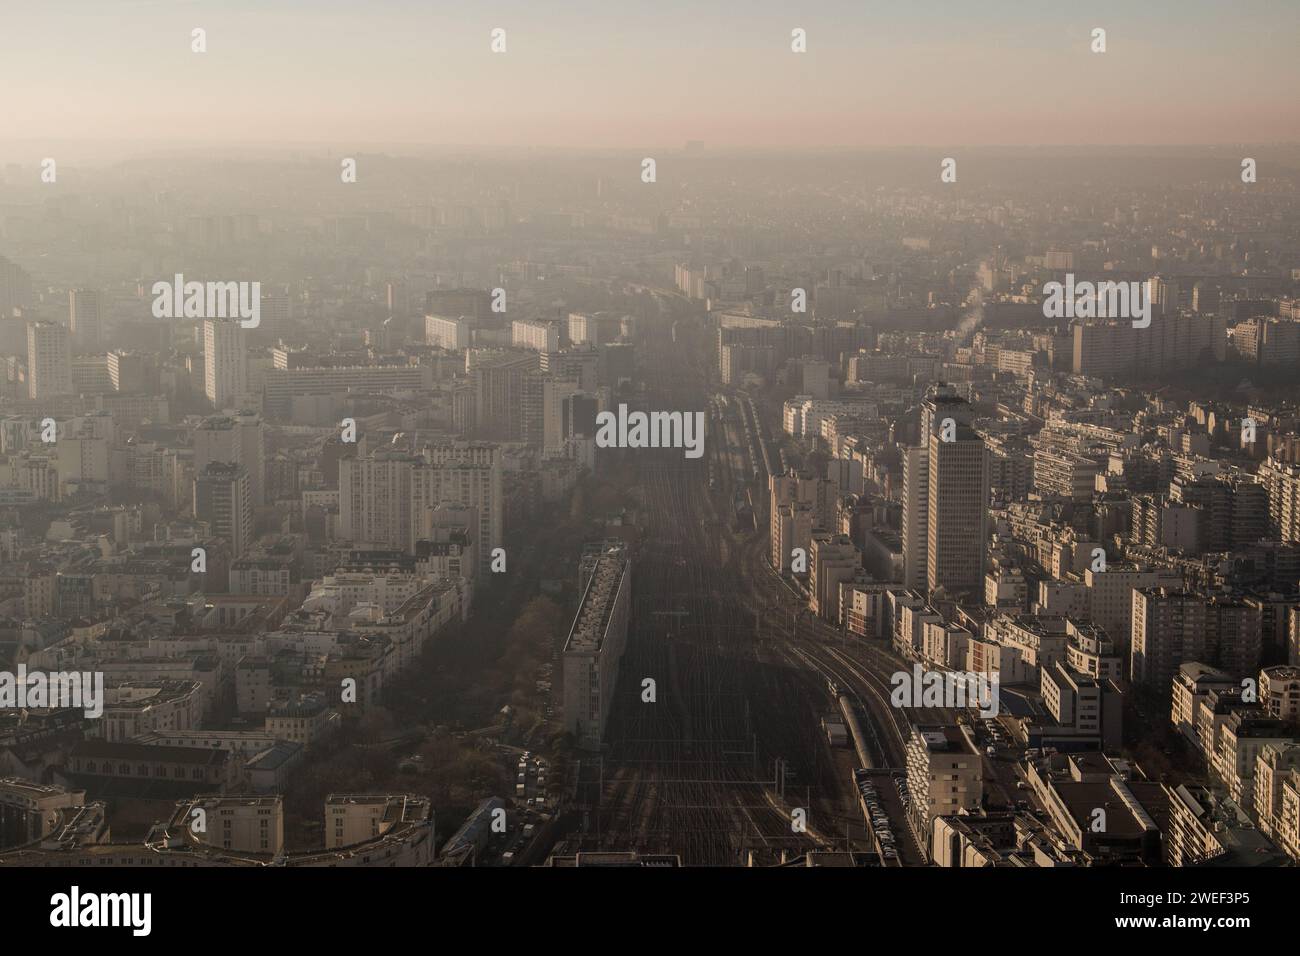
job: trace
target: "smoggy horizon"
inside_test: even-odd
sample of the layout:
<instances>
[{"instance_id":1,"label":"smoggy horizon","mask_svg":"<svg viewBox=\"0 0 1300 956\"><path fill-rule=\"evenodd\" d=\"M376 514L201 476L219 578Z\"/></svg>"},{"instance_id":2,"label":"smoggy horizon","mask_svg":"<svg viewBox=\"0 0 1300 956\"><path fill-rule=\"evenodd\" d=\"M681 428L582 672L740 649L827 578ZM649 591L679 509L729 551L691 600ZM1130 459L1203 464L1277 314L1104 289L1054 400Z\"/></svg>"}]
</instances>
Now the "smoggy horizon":
<instances>
[{"instance_id":1,"label":"smoggy horizon","mask_svg":"<svg viewBox=\"0 0 1300 956\"><path fill-rule=\"evenodd\" d=\"M79 0L53 0L6 13L10 28L0 40L0 84L25 91L9 103L5 149L44 143L295 144L354 148L399 144L469 148L638 149L705 141L711 149L830 150L941 146L1121 146L1232 145L1294 140L1300 114L1291 94L1300 84L1286 23L1300 26L1300 9L1268 0L1221 9L1207 2L1154 3L1136 12L1117 2L1094 3L1086 13L1006 7L1005 16L953 2L905 10L874 10L836 1L805 12L768 1L696 11L686 4L573 4L558 12L511 1L471 14L399 0L352 5L339 2L125 3L103 6ZM1107 31L1104 56L1091 50L1095 28ZM804 30L806 53L791 51L795 29ZM193 30L203 29L205 52L194 52Z\"/></svg>"}]
</instances>

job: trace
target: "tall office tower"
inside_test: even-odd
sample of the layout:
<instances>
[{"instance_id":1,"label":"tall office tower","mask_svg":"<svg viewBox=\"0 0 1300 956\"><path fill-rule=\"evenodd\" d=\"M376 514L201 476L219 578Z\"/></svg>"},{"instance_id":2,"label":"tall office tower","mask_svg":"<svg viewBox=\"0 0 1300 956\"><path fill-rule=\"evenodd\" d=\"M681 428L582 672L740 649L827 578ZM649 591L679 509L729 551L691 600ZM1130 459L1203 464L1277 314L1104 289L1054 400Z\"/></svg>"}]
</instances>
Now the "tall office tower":
<instances>
[{"instance_id":1,"label":"tall office tower","mask_svg":"<svg viewBox=\"0 0 1300 956\"><path fill-rule=\"evenodd\" d=\"M1245 548L1268 535L1268 489L1251 475L1223 475L1196 479L1179 474L1169 484L1169 502L1200 508L1201 535L1200 540L1201 550L1216 553Z\"/></svg>"},{"instance_id":2,"label":"tall office tower","mask_svg":"<svg viewBox=\"0 0 1300 956\"><path fill-rule=\"evenodd\" d=\"M421 469L416 486L416 514L422 508L433 508L444 502L455 502L476 508L479 514L478 551L481 570L490 571L491 551L504 545L502 471L498 446L490 443L476 442L453 442L434 445L425 450L426 459L432 467Z\"/></svg>"},{"instance_id":3,"label":"tall office tower","mask_svg":"<svg viewBox=\"0 0 1300 956\"><path fill-rule=\"evenodd\" d=\"M193 439L195 474L200 473L209 463L216 462L242 464L248 473L251 502L254 507L265 504L265 429L260 415L254 412L242 412L236 417L214 416L206 419L195 429Z\"/></svg>"},{"instance_id":4,"label":"tall office tower","mask_svg":"<svg viewBox=\"0 0 1300 956\"><path fill-rule=\"evenodd\" d=\"M786 548L780 522L779 509L797 497L797 479L791 474L772 474L768 478L769 490L769 562L772 567L787 572L790 567L790 555Z\"/></svg>"},{"instance_id":5,"label":"tall office tower","mask_svg":"<svg viewBox=\"0 0 1300 956\"><path fill-rule=\"evenodd\" d=\"M413 505L417 471L423 463L419 457L402 452L379 451L367 457L339 459L339 520L341 537L362 548L391 549L414 553L413 524Z\"/></svg>"},{"instance_id":6,"label":"tall office tower","mask_svg":"<svg viewBox=\"0 0 1300 956\"><path fill-rule=\"evenodd\" d=\"M545 390L550 380L550 376L539 370L526 373L523 379L521 405L521 432L520 439L527 444L536 447L543 446L545 415L544 410ZM460 415L461 419L475 420L475 416L469 414L469 410L465 409ZM455 425L458 411L453 397L453 419Z\"/></svg>"},{"instance_id":7,"label":"tall office tower","mask_svg":"<svg viewBox=\"0 0 1300 956\"><path fill-rule=\"evenodd\" d=\"M1265 489L1268 499L1268 525L1270 534L1283 542L1300 542L1300 466L1270 456L1258 469L1258 476Z\"/></svg>"},{"instance_id":8,"label":"tall office tower","mask_svg":"<svg viewBox=\"0 0 1300 956\"><path fill-rule=\"evenodd\" d=\"M65 326L52 322L39 321L28 324L28 394L31 399L41 399L53 396L74 394L72 375L71 352L68 331Z\"/></svg>"},{"instance_id":9,"label":"tall office tower","mask_svg":"<svg viewBox=\"0 0 1300 956\"><path fill-rule=\"evenodd\" d=\"M581 391L577 383L570 381L546 381L543 386L543 450L550 452L563 448L567 436L567 422L565 413L570 399Z\"/></svg>"},{"instance_id":10,"label":"tall office tower","mask_svg":"<svg viewBox=\"0 0 1300 956\"><path fill-rule=\"evenodd\" d=\"M783 571L790 570L791 560L790 548L797 546L808 550L809 538L802 530L831 530L834 526L837 507L835 482L809 474L799 475L792 473L769 476L771 564ZM788 523L793 515L794 525ZM793 542L786 540L793 534ZM800 506L792 510L791 505Z\"/></svg>"},{"instance_id":11,"label":"tall office tower","mask_svg":"<svg viewBox=\"0 0 1300 956\"><path fill-rule=\"evenodd\" d=\"M477 420L477 401L474 387L470 382L454 384L451 389L451 397L453 430L459 435L466 436L475 431ZM531 435L535 434L540 436L540 386L536 391L537 396L535 409L530 405L529 386L526 378L524 396L521 441L532 441ZM529 422L533 422L536 427L531 432Z\"/></svg>"},{"instance_id":12,"label":"tall office tower","mask_svg":"<svg viewBox=\"0 0 1300 956\"><path fill-rule=\"evenodd\" d=\"M366 457L340 459L338 464L340 535L359 546L392 549L414 553L422 529L429 527L431 513L450 503L475 508L479 517L475 540L481 570L490 570L492 549L503 546L503 506L501 469L495 445L476 443L452 443L430 447L422 456L393 451L378 451Z\"/></svg>"},{"instance_id":13,"label":"tall office tower","mask_svg":"<svg viewBox=\"0 0 1300 956\"><path fill-rule=\"evenodd\" d=\"M194 480L193 505L195 516L198 520L207 522L213 535L225 539L229 544L232 559L242 557L251 544L253 536L252 506L247 471L240 464L213 462L197 473Z\"/></svg>"},{"instance_id":14,"label":"tall office tower","mask_svg":"<svg viewBox=\"0 0 1300 956\"><path fill-rule=\"evenodd\" d=\"M921 406L920 429L922 444L928 447L928 435L939 433L945 421L951 419L955 425L971 425L973 411L969 403L958 394L954 386L941 383L930 389Z\"/></svg>"},{"instance_id":15,"label":"tall office tower","mask_svg":"<svg viewBox=\"0 0 1300 956\"><path fill-rule=\"evenodd\" d=\"M204 322L204 349L205 395L214 408L221 409L235 401L248 390L248 353L244 329L237 321L213 319Z\"/></svg>"},{"instance_id":16,"label":"tall office tower","mask_svg":"<svg viewBox=\"0 0 1300 956\"><path fill-rule=\"evenodd\" d=\"M1132 681L1164 696L1171 694L1173 679L1183 663L1195 661L1221 668L1228 673L1253 674L1259 669L1262 651L1262 609L1258 604L1221 596L1207 597L1193 591L1158 586L1154 587L1135 587L1132 591L1130 670Z\"/></svg>"},{"instance_id":17,"label":"tall office tower","mask_svg":"<svg viewBox=\"0 0 1300 956\"><path fill-rule=\"evenodd\" d=\"M539 353L540 369L554 377L577 381L584 391L593 391L597 389L600 354L595 348L572 348L553 352Z\"/></svg>"},{"instance_id":18,"label":"tall office tower","mask_svg":"<svg viewBox=\"0 0 1300 956\"><path fill-rule=\"evenodd\" d=\"M600 405L598 397L590 393L582 392L569 396L564 403L565 435L566 439L585 438L594 439L597 429L596 421Z\"/></svg>"},{"instance_id":19,"label":"tall office tower","mask_svg":"<svg viewBox=\"0 0 1300 956\"><path fill-rule=\"evenodd\" d=\"M928 539L927 527L928 505L928 449L920 445L902 448L902 497L901 534L903 553L903 583L908 588L922 590L926 587Z\"/></svg>"},{"instance_id":20,"label":"tall office tower","mask_svg":"<svg viewBox=\"0 0 1300 956\"><path fill-rule=\"evenodd\" d=\"M193 433L193 465L195 474L201 474L210 463L242 464L242 451L238 428L233 418L222 416L213 416L203 420Z\"/></svg>"},{"instance_id":21,"label":"tall office tower","mask_svg":"<svg viewBox=\"0 0 1300 956\"><path fill-rule=\"evenodd\" d=\"M1130 672L1133 683L1143 685L1158 694L1171 694L1172 680L1182 663L1193 661L1213 663L1206 657L1210 635L1208 601L1194 592L1155 587L1132 589L1132 624L1130 654Z\"/></svg>"},{"instance_id":22,"label":"tall office tower","mask_svg":"<svg viewBox=\"0 0 1300 956\"><path fill-rule=\"evenodd\" d=\"M249 472L251 500L255 507L266 503L265 450L265 424L260 414L253 411L241 411L236 418L240 439L242 463Z\"/></svg>"},{"instance_id":23,"label":"tall office tower","mask_svg":"<svg viewBox=\"0 0 1300 956\"><path fill-rule=\"evenodd\" d=\"M413 476L411 515L417 527L427 522L430 512L449 503L459 504L475 508L480 516L475 538L484 545L479 550L480 571L490 571L492 550L502 546L502 507L500 466L467 462L445 461L438 463L430 463L416 470Z\"/></svg>"},{"instance_id":24,"label":"tall office tower","mask_svg":"<svg viewBox=\"0 0 1300 956\"><path fill-rule=\"evenodd\" d=\"M564 723L580 748L600 749L627 637L631 586L631 564L626 549L620 545L611 545L589 564L585 558L581 572L585 577L580 604L563 649Z\"/></svg>"},{"instance_id":25,"label":"tall office tower","mask_svg":"<svg viewBox=\"0 0 1300 956\"><path fill-rule=\"evenodd\" d=\"M484 350L467 352L467 370L474 385L478 430L482 436L504 440L520 440L524 432L524 414L525 376L538 368L538 352Z\"/></svg>"},{"instance_id":26,"label":"tall office tower","mask_svg":"<svg viewBox=\"0 0 1300 956\"><path fill-rule=\"evenodd\" d=\"M257 328L263 339L273 340L287 332L291 315L290 301L288 295L282 292L271 293L263 292L260 299L260 322Z\"/></svg>"},{"instance_id":27,"label":"tall office tower","mask_svg":"<svg viewBox=\"0 0 1300 956\"><path fill-rule=\"evenodd\" d=\"M19 266L6 258L0 256L0 318L10 318L16 309L22 309L32 305L32 289L30 275Z\"/></svg>"},{"instance_id":28,"label":"tall office tower","mask_svg":"<svg viewBox=\"0 0 1300 956\"><path fill-rule=\"evenodd\" d=\"M946 441L938 434L931 435L928 466L927 555L927 586L930 592L942 587L950 593L979 590L982 586L986 550L989 486L988 454L983 441L969 426L959 425L954 440Z\"/></svg>"},{"instance_id":29,"label":"tall office tower","mask_svg":"<svg viewBox=\"0 0 1300 956\"><path fill-rule=\"evenodd\" d=\"M80 351L94 352L98 347L102 338L100 293L92 290L71 290L69 294L69 327L71 334L73 347Z\"/></svg>"},{"instance_id":30,"label":"tall office tower","mask_svg":"<svg viewBox=\"0 0 1300 956\"><path fill-rule=\"evenodd\" d=\"M840 600L840 582L851 581L863 571L861 554L847 535L818 532L811 535L809 559L809 574L810 608L813 613L826 620L839 624L841 607Z\"/></svg>"},{"instance_id":31,"label":"tall office tower","mask_svg":"<svg viewBox=\"0 0 1300 956\"><path fill-rule=\"evenodd\" d=\"M952 419L955 425L970 425L970 405L959 397L952 386L941 383L930 390L920 409L918 446L902 448L903 502L901 535L904 561L904 582L907 587L922 590L928 586L930 535L929 523L930 495L930 463L929 436L941 430L946 419Z\"/></svg>"},{"instance_id":32,"label":"tall office tower","mask_svg":"<svg viewBox=\"0 0 1300 956\"><path fill-rule=\"evenodd\" d=\"M950 385L936 385L920 407L920 445L904 450L904 511L902 515L902 543L904 547L904 583L911 588L943 589L951 593L977 591L983 587L985 539L988 516L989 480L988 452L982 439L970 428L971 406Z\"/></svg>"}]
</instances>

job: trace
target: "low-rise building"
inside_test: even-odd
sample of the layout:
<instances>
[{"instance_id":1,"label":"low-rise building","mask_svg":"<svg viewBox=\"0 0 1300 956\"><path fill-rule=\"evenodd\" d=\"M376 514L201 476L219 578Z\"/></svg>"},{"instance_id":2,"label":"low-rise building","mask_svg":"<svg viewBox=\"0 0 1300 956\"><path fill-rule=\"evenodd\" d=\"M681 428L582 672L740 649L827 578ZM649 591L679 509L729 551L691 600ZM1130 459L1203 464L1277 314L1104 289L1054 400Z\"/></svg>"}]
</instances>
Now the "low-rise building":
<instances>
[{"instance_id":1,"label":"low-rise building","mask_svg":"<svg viewBox=\"0 0 1300 956\"><path fill-rule=\"evenodd\" d=\"M1182 784L1175 787L1165 786L1169 809L1169 817L1165 845L1165 862L1171 866L1278 866L1287 864L1287 858L1269 838L1251 822L1249 818L1234 801L1220 797L1207 788Z\"/></svg>"}]
</instances>

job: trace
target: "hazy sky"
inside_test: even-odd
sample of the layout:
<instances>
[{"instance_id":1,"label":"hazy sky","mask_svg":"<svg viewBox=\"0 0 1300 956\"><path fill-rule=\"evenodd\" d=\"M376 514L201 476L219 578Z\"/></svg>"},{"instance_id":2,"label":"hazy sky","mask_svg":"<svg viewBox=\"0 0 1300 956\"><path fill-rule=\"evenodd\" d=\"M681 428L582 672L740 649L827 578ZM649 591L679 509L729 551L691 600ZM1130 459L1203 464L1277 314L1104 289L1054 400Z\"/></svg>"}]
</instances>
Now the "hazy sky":
<instances>
[{"instance_id":1,"label":"hazy sky","mask_svg":"<svg viewBox=\"0 0 1300 956\"><path fill-rule=\"evenodd\" d=\"M1064 0L867 0L807 2L760 0L529 0L525 2L364 0L0 0L0 140L39 148L46 142L91 140L246 143L315 142L346 148L399 143L595 147L679 146L689 138L714 146L831 147L968 144L1149 144L1295 141L1300 128L1297 0L1093 0L1081 4ZM491 54L488 33L496 26L507 30L508 53ZM1089 52L1091 28L1106 28L1108 53ZM807 30L808 53L789 52L793 27ZM191 53L190 30L206 28L208 53Z\"/></svg>"}]
</instances>

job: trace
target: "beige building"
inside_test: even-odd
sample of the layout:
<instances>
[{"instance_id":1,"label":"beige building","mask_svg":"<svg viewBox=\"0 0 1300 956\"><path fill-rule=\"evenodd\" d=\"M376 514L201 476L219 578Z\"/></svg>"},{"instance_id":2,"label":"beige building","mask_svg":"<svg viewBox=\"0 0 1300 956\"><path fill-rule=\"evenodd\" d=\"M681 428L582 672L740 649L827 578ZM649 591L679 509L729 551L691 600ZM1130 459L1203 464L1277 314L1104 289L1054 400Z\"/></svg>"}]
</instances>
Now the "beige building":
<instances>
[{"instance_id":1,"label":"beige building","mask_svg":"<svg viewBox=\"0 0 1300 956\"><path fill-rule=\"evenodd\" d=\"M394 549L412 553L423 531L429 528L440 510L451 504L476 509L478 522L473 531L480 571L488 573L493 559L492 550L503 545L502 465L497 457L498 446L484 443L451 443L430 447L423 456L383 450L362 458L339 460L339 534L361 548Z\"/></svg>"},{"instance_id":2,"label":"beige building","mask_svg":"<svg viewBox=\"0 0 1300 956\"><path fill-rule=\"evenodd\" d=\"M276 739L298 743L305 748L311 748L332 733L340 723L340 716L337 711L329 707L322 696L305 696L293 701L281 700L273 702L267 709L265 721L265 732Z\"/></svg>"},{"instance_id":3,"label":"beige building","mask_svg":"<svg viewBox=\"0 0 1300 956\"><path fill-rule=\"evenodd\" d=\"M1131 635L1133 602L1132 593L1135 588L1161 587L1175 589L1183 588L1184 580L1180 572L1165 569L1151 570L1127 566L1109 565L1105 571L1095 572L1089 568L1082 573L1089 593L1089 617L1117 640L1127 640Z\"/></svg>"},{"instance_id":4,"label":"beige building","mask_svg":"<svg viewBox=\"0 0 1300 956\"><path fill-rule=\"evenodd\" d=\"M541 352L558 352L561 346L559 323L534 320L514 320L511 325L512 333L512 345L518 348L526 348Z\"/></svg>"},{"instance_id":5,"label":"beige building","mask_svg":"<svg viewBox=\"0 0 1300 956\"><path fill-rule=\"evenodd\" d=\"M469 348L471 341L471 322L463 317L459 318L430 314L425 316L425 340L427 344L451 351L459 351Z\"/></svg>"},{"instance_id":6,"label":"beige building","mask_svg":"<svg viewBox=\"0 0 1300 956\"><path fill-rule=\"evenodd\" d=\"M193 506L195 518L208 524L212 534L228 542L232 559L242 557L252 543L253 525L253 509L250 478L243 465L212 462L202 472L195 475L193 489Z\"/></svg>"},{"instance_id":7,"label":"beige building","mask_svg":"<svg viewBox=\"0 0 1300 956\"><path fill-rule=\"evenodd\" d=\"M282 834L280 850L274 850L281 804L278 797L242 796L223 801L181 801L169 821L154 827L142 842L112 841L103 820L102 803L77 809L59 832L39 844L0 854L0 866L45 867L254 867L427 867L435 856L430 804L427 798L407 794L331 795L325 807L326 846L306 851L284 851ZM205 810L206 833L194 833L192 809ZM355 835L357 842L341 843ZM228 831L231 847L224 847ZM236 842L249 848L236 849Z\"/></svg>"},{"instance_id":8,"label":"beige building","mask_svg":"<svg viewBox=\"0 0 1300 956\"><path fill-rule=\"evenodd\" d=\"M1170 866L1197 866L1212 863L1221 866L1271 866L1286 865L1286 857L1234 801L1226 800L1203 787L1183 785L1172 787L1164 785L1168 800L1168 820L1165 830L1165 862Z\"/></svg>"},{"instance_id":9,"label":"beige building","mask_svg":"<svg viewBox=\"0 0 1300 956\"><path fill-rule=\"evenodd\" d=\"M1171 708L1170 721L1173 727L1199 750L1204 750L1205 744L1200 737L1197 714L1200 704L1212 691L1239 688L1239 684L1228 674L1216 668L1197 662L1187 662L1180 665L1179 670L1172 683Z\"/></svg>"},{"instance_id":10,"label":"beige building","mask_svg":"<svg viewBox=\"0 0 1300 956\"><path fill-rule=\"evenodd\" d=\"M861 555L848 536L819 532L812 535L809 568L810 608L815 615L839 624L840 616L840 584L852 580L862 572Z\"/></svg>"},{"instance_id":11,"label":"beige building","mask_svg":"<svg viewBox=\"0 0 1300 956\"><path fill-rule=\"evenodd\" d=\"M934 817L957 814L961 809L972 813L979 809L983 794L982 758L959 727L950 725L914 726L907 744L907 781L912 800L912 810L916 831L929 834Z\"/></svg>"},{"instance_id":12,"label":"beige building","mask_svg":"<svg viewBox=\"0 0 1300 956\"><path fill-rule=\"evenodd\" d=\"M1256 757L1253 812L1261 831L1275 841L1293 859L1300 860L1300 803L1297 799L1297 783L1300 779L1300 742L1293 741L1282 743L1271 743L1261 747Z\"/></svg>"},{"instance_id":13,"label":"beige building","mask_svg":"<svg viewBox=\"0 0 1300 956\"><path fill-rule=\"evenodd\" d=\"M414 822L420 823L429 821L430 807L427 798L404 794L330 794L325 801L325 848L334 849L381 840L389 834Z\"/></svg>"},{"instance_id":14,"label":"beige building","mask_svg":"<svg viewBox=\"0 0 1300 956\"><path fill-rule=\"evenodd\" d=\"M793 571L795 549L802 549L805 564L808 560L816 514L807 502L790 502L777 505L771 516L772 533L771 538L772 552L771 556L772 566L784 571ZM799 573L807 572L807 567L799 567Z\"/></svg>"},{"instance_id":15,"label":"beige building","mask_svg":"<svg viewBox=\"0 0 1300 956\"><path fill-rule=\"evenodd\" d=\"M982 595L986 554L988 510L990 491L988 455L983 440L968 426L958 424L951 440L945 440L941 420L937 431L929 436L927 473L926 586L932 592L943 587L950 595L965 592Z\"/></svg>"},{"instance_id":16,"label":"beige building","mask_svg":"<svg viewBox=\"0 0 1300 956\"><path fill-rule=\"evenodd\" d=\"M1240 807L1254 807L1254 775L1258 756L1264 747L1272 745L1280 747L1292 741L1286 725L1273 718L1256 713L1238 711L1228 715L1220 726L1209 761L1210 777L1226 789L1229 797Z\"/></svg>"},{"instance_id":17,"label":"beige building","mask_svg":"<svg viewBox=\"0 0 1300 956\"><path fill-rule=\"evenodd\" d=\"M1300 666L1275 665L1261 670L1259 680L1259 697L1272 716L1293 723L1300 720Z\"/></svg>"},{"instance_id":18,"label":"beige building","mask_svg":"<svg viewBox=\"0 0 1300 956\"><path fill-rule=\"evenodd\" d=\"M1209 615L1205 598L1196 592L1156 588L1135 588L1132 593L1133 606L1130 657L1130 675L1133 682L1162 692L1169 687L1182 662L1206 659L1209 639Z\"/></svg>"},{"instance_id":19,"label":"beige building","mask_svg":"<svg viewBox=\"0 0 1300 956\"><path fill-rule=\"evenodd\" d=\"M278 854L284 847L283 801L281 796L228 795L187 801L173 819L186 822L186 826L195 841L219 849L239 853Z\"/></svg>"},{"instance_id":20,"label":"beige building","mask_svg":"<svg viewBox=\"0 0 1300 956\"><path fill-rule=\"evenodd\" d=\"M204 321L204 380L205 394L210 404L218 410L240 401L249 392L248 351L245 331L239 322L227 319L209 319Z\"/></svg>"},{"instance_id":21,"label":"beige building","mask_svg":"<svg viewBox=\"0 0 1300 956\"><path fill-rule=\"evenodd\" d=\"M1273 837L1291 859L1300 862L1300 774L1292 770L1281 782L1280 806L1272 830Z\"/></svg>"},{"instance_id":22,"label":"beige building","mask_svg":"<svg viewBox=\"0 0 1300 956\"><path fill-rule=\"evenodd\" d=\"M43 399L55 396L73 394L71 351L68 329L59 323L42 321L27 324L27 369L28 397L32 399Z\"/></svg>"},{"instance_id":23,"label":"beige building","mask_svg":"<svg viewBox=\"0 0 1300 956\"><path fill-rule=\"evenodd\" d=\"M37 841L52 833L59 825L67 810L84 806L86 792L79 790L70 791L58 786L39 784L16 778L0 778L0 850L5 850Z\"/></svg>"},{"instance_id":24,"label":"beige building","mask_svg":"<svg viewBox=\"0 0 1300 956\"><path fill-rule=\"evenodd\" d=\"M1140 779L1098 751L1056 754L1029 760L1025 774L1031 790L1042 806L1052 827L1064 842L1098 863L1155 865L1160 859L1161 831L1155 820L1162 816L1165 797L1160 784Z\"/></svg>"}]
</instances>

